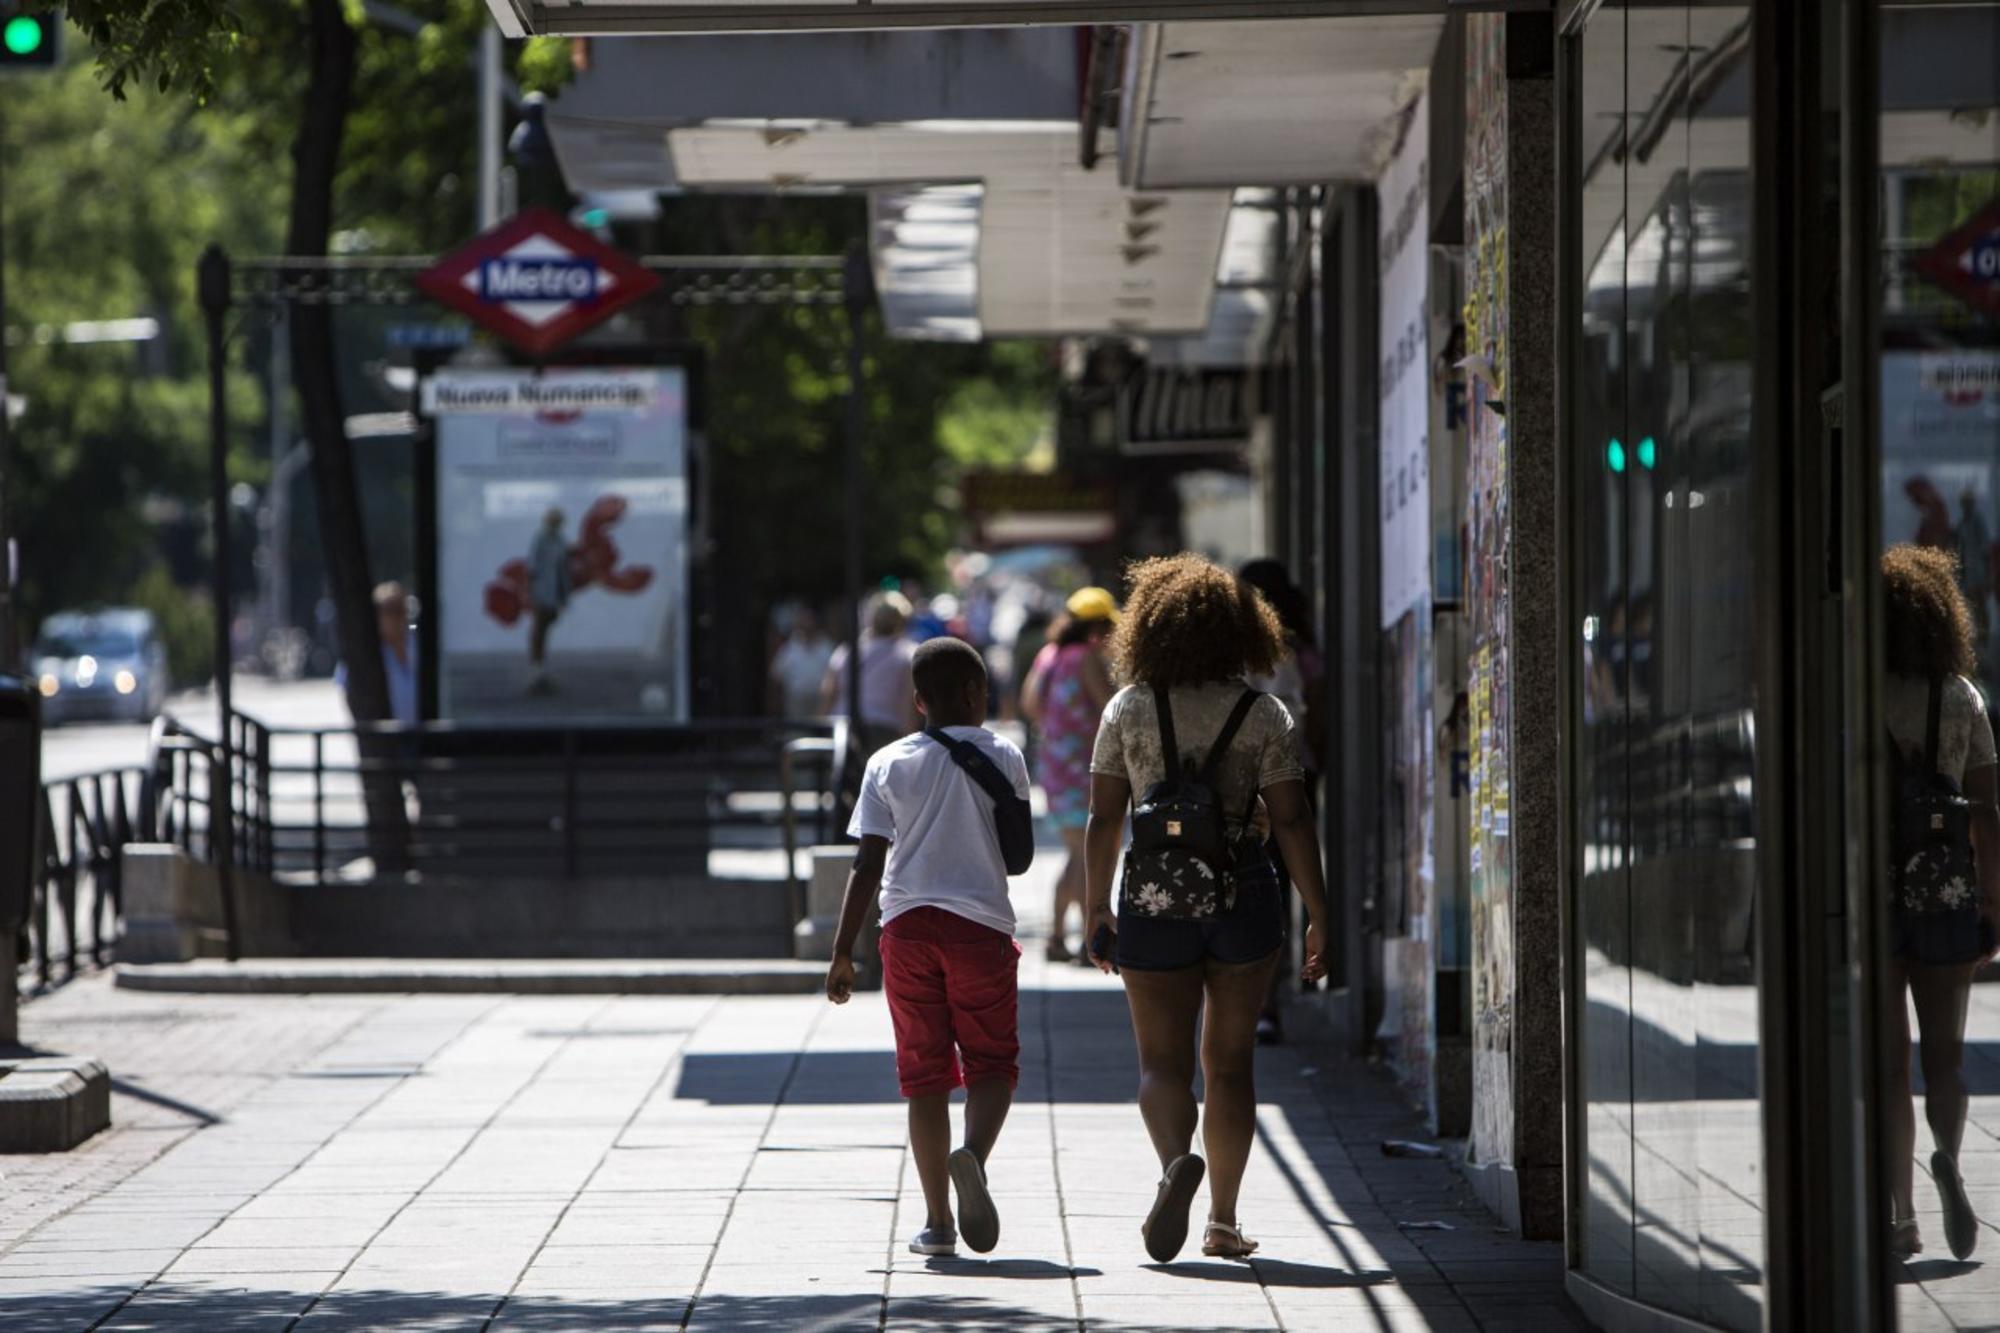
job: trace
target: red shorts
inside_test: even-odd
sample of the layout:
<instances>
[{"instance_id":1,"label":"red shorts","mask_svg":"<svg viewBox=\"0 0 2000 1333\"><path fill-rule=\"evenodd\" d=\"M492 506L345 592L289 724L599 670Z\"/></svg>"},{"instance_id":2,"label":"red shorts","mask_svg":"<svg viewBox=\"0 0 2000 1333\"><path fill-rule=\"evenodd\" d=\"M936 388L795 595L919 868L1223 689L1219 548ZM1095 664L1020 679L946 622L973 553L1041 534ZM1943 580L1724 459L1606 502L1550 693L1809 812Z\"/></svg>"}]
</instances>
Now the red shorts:
<instances>
[{"instance_id":1,"label":"red shorts","mask_svg":"<svg viewBox=\"0 0 2000 1333\"><path fill-rule=\"evenodd\" d=\"M1012 1087L1018 1082L1017 972L1021 949L1009 935L936 907L916 907L896 917L883 928L879 946L885 990L894 1028L898 1079L905 1098L946 1092L963 1085L1005 1077Z\"/></svg>"}]
</instances>

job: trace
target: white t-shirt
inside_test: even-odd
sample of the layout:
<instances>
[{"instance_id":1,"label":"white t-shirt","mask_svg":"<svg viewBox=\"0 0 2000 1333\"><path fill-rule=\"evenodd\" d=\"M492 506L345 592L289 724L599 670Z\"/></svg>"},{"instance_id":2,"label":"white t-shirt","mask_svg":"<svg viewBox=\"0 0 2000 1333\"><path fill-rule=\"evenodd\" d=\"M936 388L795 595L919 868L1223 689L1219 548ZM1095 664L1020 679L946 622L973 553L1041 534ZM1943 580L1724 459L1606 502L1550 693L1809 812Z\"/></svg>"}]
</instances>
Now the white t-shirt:
<instances>
[{"instance_id":1,"label":"white t-shirt","mask_svg":"<svg viewBox=\"0 0 2000 1333\"><path fill-rule=\"evenodd\" d=\"M918 732L885 746L870 758L848 832L852 837L881 836L892 842L879 897L883 923L916 907L936 907L1012 936L1016 923L990 797L952 759L948 749ZM946 734L979 745L1025 800L1029 794L1029 777L1023 755L1011 742L981 727L949 727Z\"/></svg>"}]
</instances>

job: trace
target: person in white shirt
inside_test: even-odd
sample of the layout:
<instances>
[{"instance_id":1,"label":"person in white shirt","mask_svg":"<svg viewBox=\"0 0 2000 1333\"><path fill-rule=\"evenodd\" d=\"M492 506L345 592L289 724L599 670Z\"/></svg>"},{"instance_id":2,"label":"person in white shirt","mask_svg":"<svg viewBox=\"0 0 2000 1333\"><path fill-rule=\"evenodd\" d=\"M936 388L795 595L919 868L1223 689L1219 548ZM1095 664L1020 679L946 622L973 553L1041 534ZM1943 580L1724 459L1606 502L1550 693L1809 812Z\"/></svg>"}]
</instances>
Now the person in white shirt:
<instances>
[{"instance_id":1,"label":"person in white shirt","mask_svg":"<svg viewBox=\"0 0 2000 1333\"><path fill-rule=\"evenodd\" d=\"M847 887L826 984L829 1000L845 1004L854 984L853 947L878 886L883 924L880 947L884 988L894 1026L898 1082L907 1100L911 1148L927 1205L926 1225L909 1244L918 1255L953 1255L959 1230L972 1248L985 1253L998 1242L999 1220L986 1184L985 1165L1009 1110L1018 1075L1017 971L1020 952L992 799L937 740L920 731L883 747L869 762L849 832L861 842ZM980 654L965 642L946 636L919 646L911 664L917 705L930 727L977 746L1026 800L1030 783L1024 758L1013 744L987 730L988 680ZM950 1095L960 1085L967 1089L964 1147L951 1151ZM958 1191L955 1219L946 1180Z\"/></svg>"},{"instance_id":2,"label":"person in white shirt","mask_svg":"<svg viewBox=\"0 0 2000 1333\"><path fill-rule=\"evenodd\" d=\"M790 633L773 658L770 671L773 700L780 715L786 718L803 719L822 715L823 687L836 646L821 626L818 615L809 608L802 608L796 613Z\"/></svg>"},{"instance_id":3,"label":"person in white shirt","mask_svg":"<svg viewBox=\"0 0 2000 1333\"><path fill-rule=\"evenodd\" d=\"M911 668L916 646L905 636L912 607L900 593L885 592L870 600L865 617L867 627L860 639L860 717L857 732L864 755L916 729L918 717L913 694ZM847 668L848 648L844 642L832 652L824 688L824 712L829 717L846 717L848 710Z\"/></svg>"}]
</instances>

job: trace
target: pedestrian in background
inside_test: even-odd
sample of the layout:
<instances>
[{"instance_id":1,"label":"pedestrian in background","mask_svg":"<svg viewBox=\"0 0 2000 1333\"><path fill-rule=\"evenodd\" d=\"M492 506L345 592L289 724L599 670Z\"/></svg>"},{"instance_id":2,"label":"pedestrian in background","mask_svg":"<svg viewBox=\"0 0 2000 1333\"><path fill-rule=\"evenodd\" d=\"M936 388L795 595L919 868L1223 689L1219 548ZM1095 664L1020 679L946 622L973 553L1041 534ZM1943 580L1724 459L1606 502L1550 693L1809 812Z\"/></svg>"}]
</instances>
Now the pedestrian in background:
<instances>
[{"instance_id":1,"label":"pedestrian in background","mask_svg":"<svg viewBox=\"0 0 2000 1333\"><path fill-rule=\"evenodd\" d=\"M824 630L817 614L812 608L801 606L793 614L789 631L772 659L769 675L774 711L784 718L799 719L822 716L823 687L837 645Z\"/></svg>"},{"instance_id":2,"label":"pedestrian in background","mask_svg":"<svg viewBox=\"0 0 2000 1333\"><path fill-rule=\"evenodd\" d=\"M1264 558L1248 562L1239 570L1242 579L1260 593L1276 613L1284 633L1284 651L1273 671L1249 676L1249 684L1278 698L1293 716L1308 801L1315 804L1321 767L1318 755L1324 668L1310 623L1309 601L1280 560ZM1283 998L1291 982L1282 968L1274 969L1271 987L1256 1030L1259 1044L1279 1044L1283 1039ZM1281 886L1291 883L1280 852L1277 859ZM1285 916L1289 925L1293 917L1288 904Z\"/></svg>"},{"instance_id":3,"label":"pedestrian in background","mask_svg":"<svg viewBox=\"0 0 2000 1333\"><path fill-rule=\"evenodd\" d=\"M864 609L865 628L860 639L860 718L855 726L860 753L865 756L918 729L911 668L916 646L907 636L911 604L898 592L882 592L871 598ZM823 688L823 711L828 717L846 717L848 713L848 646L843 643L832 651Z\"/></svg>"},{"instance_id":4,"label":"pedestrian in background","mask_svg":"<svg viewBox=\"0 0 2000 1333\"><path fill-rule=\"evenodd\" d=\"M1081 916L1084 904L1083 841L1089 813L1090 760L1102 713L1115 691L1103 648L1119 617L1116 600L1106 589L1092 586L1078 590L1069 599L1047 645L1038 654L1023 685L1022 705L1026 719L1038 728L1038 775L1046 797L1048 819L1063 841L1068 856L1055 885L1052 922L1044 956L1051 962L1070 962L1075 958L1067 943L1067 923L1072 906Z\"/></svg>"},{"instance_id":5,"label":"pedestrian in background","mask_svg":"<svg viewBox=\"0 0 2000 1333\"><path fill-rule=\"evenodd\" d=\"M1206 1172L1212 1200L1201 1249L1214 1257L1246 1258L1258 1247L1241 1232L1237 1200L1256 1129L1255 1029L1283 943L1282 898L1267 852L1248 814L1261 794L1275 836L1309 915L1302 976L1316 980L1323 972L1325 895L1320 851L1290 713L1272 696L1247 691L1245 676L1272 672L1284 653L1283 630L1273 610L1247 583L1199 556L1185 554L1135 565L1129 599L1109 647L1112 669L1127 684L1104 711L1092 764L1092 791L1086 839L1087 939L1098 967L1123 974L1141 1064L1140 1110L1163 1170L1155 1201L1141 1229L1149 1255L1162 1264L1173 1259L1186 1239L1189 1207ZM1115 916L1112 909L1113 876L1133 793L1151 793L1208 762L1207 782L1224 821L1231 858L1228 893L1204 912L1176 901L1178 886L1133 881L1131 857ZM1207 1162L1191 1151L1198 1116L1193 1090L1198 1055L1204 1090L1201 1123ZM1165 743L1161 713L1172 719L1173 753Z\"/></svg>"}]
</instances>

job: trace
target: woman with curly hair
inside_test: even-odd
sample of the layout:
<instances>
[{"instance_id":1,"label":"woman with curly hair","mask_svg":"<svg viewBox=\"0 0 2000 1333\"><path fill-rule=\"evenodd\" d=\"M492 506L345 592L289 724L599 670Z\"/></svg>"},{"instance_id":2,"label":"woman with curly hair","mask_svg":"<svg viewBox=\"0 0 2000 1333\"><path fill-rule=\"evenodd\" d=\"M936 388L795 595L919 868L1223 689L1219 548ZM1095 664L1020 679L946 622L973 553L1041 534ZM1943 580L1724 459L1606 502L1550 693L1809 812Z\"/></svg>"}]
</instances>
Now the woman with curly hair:
<instances>
[{"instance_id":1,"label":"woman with curly hair","mask_svg":"<svg viewBox=\"0 0 2000 1333\"><path fill-rule=\"evenodd\" d=\"M1882 555L1886 651L1883 703L1886 723L1900 759L1898 792L1933 790L1941 778L1969 805L1973 875L1941 878L1935 894L1918 888L1915 868L1899 867L1893 919L1891 988L1901 1032L1892 1042L1893 1080L1887 1104L1891 1137L1893 1252L1905 1259L1923 1250L1914 1207L1915 1118L1911 1090L1911 1047L1905 991L1915 1004L1926 1085L1924 1109L1936 1143L1930 1166L1941 1200L1947 1242L1960 1260L1973 1254L1979 1227L1963 1184L1957 1159L1967 1117L1968 1093L1962 1067L1968 995L1975 970L1996 955L1995 922L2000 920L2000 806L1996 806L1996 748L1981 694L1968 678L1976 669L1971 612L1960 590L1955 558L1944 550L1899 544ZM1903 825L1908 797L1898 796L1896 815Z\"/></svg>"},{"instance_id":2,"label":"woman with curly hair","mask_svg":"<svg viewBox=\"0 0 2000 1333\"><path fill-rule=\"evenodd\" d=\"M1164 1173L1142 1231L1148 1253L1159 1263L1173 1259L1187 1238L1189 1206L1206 1172L1210 1180L1210 1211L1201 1249L1207 1255L1243 1259L1256 1249L1237 1223L1237 1199L1255 1130L1255 1028L1283 939L1282 897L1268 854L1246 814L1261 795L1275 838L1309 915L1303 974L1311 980L1323 974L1325 895L1320 849L1305 791L1294 722L1282 702L1256 693L1245 709L1245 675L1270 673L1284 652L1283 629L1269 604L1249 584L1198 556L1185 554L1134 565L1131 594L1109 648L1116 676L1131 683L1106 706L1095 747L1086 846L1086 937L1099 968L1123 973L1141 1067L1140 1110ZM1110 902L1124 819L1134 795L1201 766L1234 719L1238 726L1212 771L1215 803L1224 812L1234 854L1234 897L1209 916L1159 914L1148 896L1160 886L1143 885L1136 905L1130 883L1114 916ZM1201 1123L1207 1162L1191 1151L1198 1113L1192 1090L1198 1054L1206 1094ZM1165 754L1160 698L1164 698L1177 753Z\"/></svg>"}]
</instances>

